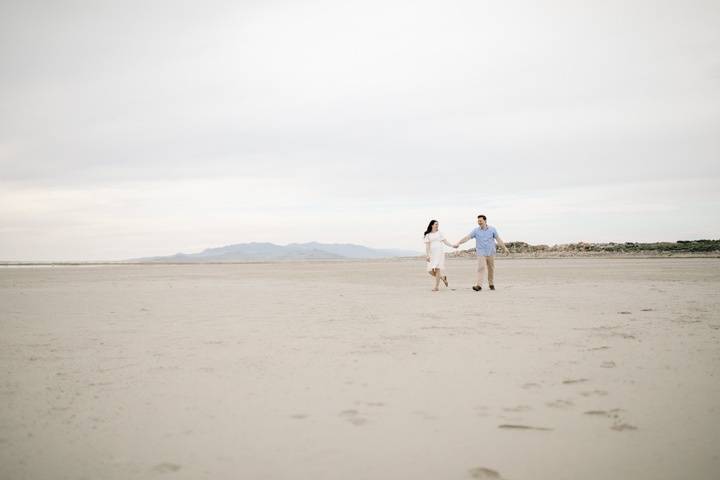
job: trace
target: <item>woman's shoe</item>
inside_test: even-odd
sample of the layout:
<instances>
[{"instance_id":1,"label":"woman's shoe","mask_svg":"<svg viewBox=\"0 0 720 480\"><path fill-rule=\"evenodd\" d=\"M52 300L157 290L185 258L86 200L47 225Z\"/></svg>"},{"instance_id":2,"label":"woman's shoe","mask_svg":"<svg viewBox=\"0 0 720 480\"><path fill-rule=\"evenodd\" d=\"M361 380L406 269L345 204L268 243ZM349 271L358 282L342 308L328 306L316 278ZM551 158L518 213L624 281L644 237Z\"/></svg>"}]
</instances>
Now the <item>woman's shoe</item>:
<instances>
[{"instance_id":1,"label":"woman's shoe","mask_svg":"<svg viewBox=\"0 0 720 480\"><path fill-rule=\"evenodd\" d=\"M471 288L475 291L481 291L483 287L476 285Z\"/></svg>"}]
</instances>

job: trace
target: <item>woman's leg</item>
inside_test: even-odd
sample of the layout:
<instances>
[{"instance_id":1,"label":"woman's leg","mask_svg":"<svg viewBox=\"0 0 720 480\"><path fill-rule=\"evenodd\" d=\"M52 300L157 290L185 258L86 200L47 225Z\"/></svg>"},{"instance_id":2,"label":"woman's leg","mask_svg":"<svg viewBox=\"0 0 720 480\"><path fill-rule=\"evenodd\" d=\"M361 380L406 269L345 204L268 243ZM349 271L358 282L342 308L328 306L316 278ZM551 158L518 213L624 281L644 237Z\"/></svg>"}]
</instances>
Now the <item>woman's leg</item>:
<instances>
[{"instance_id":1,"label":"woman's leg","mask_svg":"<svg viewBox=\"0 0 720 480\"><path fill-rule=\"evenodd\" d=\"M439 290L439 286L442 276L442 269L441 271L438 267L436 270L435 268L435 284L434 291Z\"/></svg>"}]
</instances>

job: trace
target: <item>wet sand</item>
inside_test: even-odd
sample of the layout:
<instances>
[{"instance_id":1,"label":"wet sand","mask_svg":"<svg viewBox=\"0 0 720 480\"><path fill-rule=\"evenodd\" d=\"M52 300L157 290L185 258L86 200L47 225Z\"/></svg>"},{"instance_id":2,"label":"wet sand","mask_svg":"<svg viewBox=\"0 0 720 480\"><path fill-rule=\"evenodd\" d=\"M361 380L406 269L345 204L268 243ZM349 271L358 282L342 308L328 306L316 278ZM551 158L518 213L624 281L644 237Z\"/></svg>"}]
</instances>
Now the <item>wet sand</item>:
<instances>
[{"instance_id":1,"label":"wet sand","mask_svg":"<svg viewBox=\"0 0 720 480\"><path fill-rule=\"evenodd\" d=\"M422 260L230 265L139 265L0 268L0 479L131 479L135 478L232 479L653 479L717 479L720 471L720 451L716 441L720 419L720 259L498 259L495 291L472 292L475 262L467 259L448 260L450 287L434 294Z\"/></svg>"}]
</instances>

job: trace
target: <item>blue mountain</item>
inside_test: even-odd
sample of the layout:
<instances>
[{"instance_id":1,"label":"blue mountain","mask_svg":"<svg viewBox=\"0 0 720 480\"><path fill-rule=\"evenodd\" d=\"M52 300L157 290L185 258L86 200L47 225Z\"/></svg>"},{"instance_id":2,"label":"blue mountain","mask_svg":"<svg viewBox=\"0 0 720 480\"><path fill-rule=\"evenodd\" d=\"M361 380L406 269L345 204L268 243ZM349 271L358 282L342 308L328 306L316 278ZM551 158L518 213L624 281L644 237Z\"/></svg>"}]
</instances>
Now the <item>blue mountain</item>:
<instances>
[{"instance_id":1,"label":"blue mountain","mask_svg":"<svg viewBox=\"0 0 720 480\"><path fill-rule=\"evenodd\" d=\"M286 245L280 245L262 242L251 242L206 249L200 252L191 254L179 253L169 256L148 257L129 260L134 262L179 263L225 262L242 261L278 261L311 260L373 259L420 256L420 252L396 249L375 249L359 245L349 244L325 244L317 242L301 243L294 243Z\"/></svg>"}]
</instances>

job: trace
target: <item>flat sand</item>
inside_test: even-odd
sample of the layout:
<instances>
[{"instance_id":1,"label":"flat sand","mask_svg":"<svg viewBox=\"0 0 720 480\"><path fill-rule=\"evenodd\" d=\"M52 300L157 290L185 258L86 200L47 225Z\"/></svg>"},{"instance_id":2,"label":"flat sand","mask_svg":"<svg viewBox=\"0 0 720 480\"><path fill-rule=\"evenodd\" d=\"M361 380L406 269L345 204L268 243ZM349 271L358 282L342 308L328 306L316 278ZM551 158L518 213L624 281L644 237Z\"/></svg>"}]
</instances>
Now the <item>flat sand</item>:
<instances>
[{"instance_id":1,"label":"flat sand","mask_svg":"<svg viewBox=\"0 0 720 480\"><path fill-rule=\"evenodd\" d=\"M720 479L720 259L498 259L495 291L472 292L475 261L459 259L447 262L451 288L433 294L422 260L362 262L219 265L130 265L79 267L0 268L0 479L132 479L137 478L230 479L573 479Z\"/></svg>"}]
</instances>

